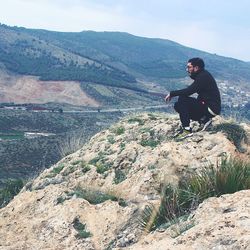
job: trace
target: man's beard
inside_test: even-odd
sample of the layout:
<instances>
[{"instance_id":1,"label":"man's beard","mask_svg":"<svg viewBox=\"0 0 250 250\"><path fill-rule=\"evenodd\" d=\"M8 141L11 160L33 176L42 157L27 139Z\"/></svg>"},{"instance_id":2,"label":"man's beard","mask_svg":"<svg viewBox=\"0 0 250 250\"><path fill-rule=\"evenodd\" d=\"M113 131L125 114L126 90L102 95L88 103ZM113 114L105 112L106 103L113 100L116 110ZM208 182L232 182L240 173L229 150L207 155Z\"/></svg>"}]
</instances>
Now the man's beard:
<instances>
[{"instance_id":1,"label":"man's beard","mask_svg":"<svg viewBox=\"0 0 250 250\"><path fill-rule=\"evenodd\" d=\"M199 74L200 70L197 70L199 71L189 73L190 78L195 79L198 74Z\"/></svg>"}]
</instances>

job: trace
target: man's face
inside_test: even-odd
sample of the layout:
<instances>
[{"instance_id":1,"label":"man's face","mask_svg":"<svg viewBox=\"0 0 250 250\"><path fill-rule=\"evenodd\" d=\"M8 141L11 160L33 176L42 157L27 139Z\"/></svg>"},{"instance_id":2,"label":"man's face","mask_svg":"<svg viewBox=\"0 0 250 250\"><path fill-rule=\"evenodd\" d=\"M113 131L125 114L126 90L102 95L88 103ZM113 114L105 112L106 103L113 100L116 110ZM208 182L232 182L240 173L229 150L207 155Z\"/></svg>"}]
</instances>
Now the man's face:
<instances>
[{"instance_id":1,"label":"man's face","mask_svg":"<svg viewBox=\"0 0 250 250\"><path fill-rule=\"evenodd\" d=\"M186 70L190 77L193 73L196 73L199 69L199 67L198 66L194 66L189 62L187 65Z\"/></svg>"}]
</instances>

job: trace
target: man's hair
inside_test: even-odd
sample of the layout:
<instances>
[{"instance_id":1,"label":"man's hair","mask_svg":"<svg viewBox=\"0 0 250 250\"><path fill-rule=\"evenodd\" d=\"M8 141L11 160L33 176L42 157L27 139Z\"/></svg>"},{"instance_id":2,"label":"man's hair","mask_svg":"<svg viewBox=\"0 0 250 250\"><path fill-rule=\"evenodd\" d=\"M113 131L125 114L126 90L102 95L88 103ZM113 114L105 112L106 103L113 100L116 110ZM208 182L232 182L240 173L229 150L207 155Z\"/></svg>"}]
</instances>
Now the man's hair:
<instances>
[{"instance_id":1,"label":"man's hair","mask_svg":"<svg viewBox=\"0 0 250 250\"><path fill-rule=\"evenodd\" d=\"M203 60L201 58L195 57L197 58L192 58L187 61L193 65L193 66L197 66L201 69L204 69L205 65Z\"/></svg>"}]
</instances>

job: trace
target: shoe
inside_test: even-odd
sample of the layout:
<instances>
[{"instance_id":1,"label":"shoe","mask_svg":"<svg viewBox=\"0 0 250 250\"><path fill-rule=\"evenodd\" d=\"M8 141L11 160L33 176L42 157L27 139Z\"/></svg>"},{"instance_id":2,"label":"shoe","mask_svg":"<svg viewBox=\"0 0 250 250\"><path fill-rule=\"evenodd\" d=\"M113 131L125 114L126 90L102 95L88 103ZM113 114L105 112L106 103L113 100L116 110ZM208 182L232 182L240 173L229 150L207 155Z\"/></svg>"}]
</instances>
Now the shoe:
<instances>
[{"instance_id":1,"label":"shoe","mask_svg":"<svg viewBox=\"0 0 250 250\"><path fill-rule=\"evenodd\" d=\"M200 122L200 126L199 131L203 131L208 130L208 129L212 124L212 118L204 117L200 120L199 124Z\"/></svg>"},{"instance_id":2,"label":"shoe","mask_svg":"<svg viewBox=\"0 0 250 250\"><path fill-rule=\"evenodd\" d=\"M179 126L179 128L175 130L173 137L174 138L178 136L179 134L183 133L183 129L182 126Z\"/></svg>"},{"instance_id":3,"label":"shoe","mask_svg":"<svg viewBox=\"0 0 250 250\"><path fill-rule=\"evenodd\" d=\"M174 136L175 140L180 141L178 140L182 140L193 135L191 127L190 129L181 128L181 130L177 132Z\"/></svg>"}]
</instances>

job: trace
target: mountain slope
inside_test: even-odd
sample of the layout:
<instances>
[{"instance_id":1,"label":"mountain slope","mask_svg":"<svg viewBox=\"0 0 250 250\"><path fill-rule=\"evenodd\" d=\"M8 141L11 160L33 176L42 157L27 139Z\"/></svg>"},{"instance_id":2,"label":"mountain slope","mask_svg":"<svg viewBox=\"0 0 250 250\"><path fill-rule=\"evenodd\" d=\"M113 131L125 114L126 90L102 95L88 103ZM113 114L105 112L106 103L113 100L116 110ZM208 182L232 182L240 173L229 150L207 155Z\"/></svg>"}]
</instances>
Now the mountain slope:
<instances>
[{"instance_id":1,"label":"mountain slope","mask_svg":"<svg viewBox=\"0 0 250 250\"><path fill-rule=\"evenodd\" d=\"M114 66L114 68L120 68L136 75L140 75L145 77L158 78L178 78L185 77L185 66L186 62L190 57L197 56L204 58L209 69L213 71L215 75L221 78L240 79L250 79L250 68L248 63L238 60L232 58L228 58L186 47L170 40L146 38L131 35L131 34L119 32L95 32L91 31L75 32L58 32L42 30L35 30L18 28L15 30L35 36L49 43L84 57L93 59L99 62Z\"/></svg>"},{"instance_id":2,"label":"mountain slope","mask_svg":"<svg viewBox=\"0 0 250 250\"><path fill-rule=\"evenodd\" d=\"M185 86L189 81L186 75L185 68L186 61L190 58L199 56L205 59L207 69L223 84L223 96L227 100L243 91L245 100L250 91L250 64L236 59L219 56L183 46L172 41L161 39L144 38L121 32L95 32L91 31L75 32L61 32L30 29L0 25L0 74L4 73L13 77L32 76L35 81L41 81L45 85L44 81L77 81L82 90L82 95L87 95L91 102L103 106L116 105L121 106L130 104L132 100L126 100L129 95L136 101L135 92L125 92L125 97L118 94L114 87L127 90L139 91L144 99L144 105L149 102L158 103L155 99L144 94L143 90L163 92ZM97 91L93 84L103 85L106 91ZM11 85L6 77L5 81L1 81L0 85ZM107 98L103 93L111 92L112 98ZM58 98L57 102L63 102L63 98ZM83 102L82 106L90 101ZM71 99L75 99L72 94ZM94 91L96 95L92 96Z\"/></svg>"},{"instance_id":3,"label":"mountain slope","mask_svg":"<svg viewBox=\"0 0 250 250\"><path fill-rule=\"evenodd\" d=\"M96 135L81 149L75 153L66 157L55 165L41 173L39 177L27 184L20 194L4 208L0 209L0 248L8 250L17 249L113 249L117 248L134 249L172 249L177 246L177 249L211 249L217 247L229 246L233 248L246 247L249 243L249 239L244 236L249 234L248 220L249 206L249 191L245 190L234 194L206 200L190 218L195 223L190 229L176 236L172 235L174 229L165 230L164 234L157 232L146 237L144 232L139 229L137 219L144 206L149 203L157 204L160 200L160 190L162 185L169 183L176 185L178 181L190 173L210 164L216 166L225 155L235 155L236 148L223 133L198 133L183 142L177 142L170 138L178 123L178 119L169 115L149 113L126 118L109 129ZM245 151L245 156L249 155L249 151Z\"/></svg>"}]
</instances>

